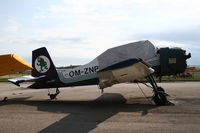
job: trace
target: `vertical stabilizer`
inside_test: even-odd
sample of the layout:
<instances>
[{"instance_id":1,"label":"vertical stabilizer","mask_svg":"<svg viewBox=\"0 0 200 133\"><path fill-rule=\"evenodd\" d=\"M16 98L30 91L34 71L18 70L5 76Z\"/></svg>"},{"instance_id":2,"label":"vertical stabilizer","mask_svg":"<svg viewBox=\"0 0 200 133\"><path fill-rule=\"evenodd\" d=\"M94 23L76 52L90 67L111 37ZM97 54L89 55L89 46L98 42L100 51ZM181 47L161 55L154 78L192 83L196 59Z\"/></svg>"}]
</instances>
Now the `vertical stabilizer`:
<instances>
[{"instance_id":1,"label":"vertical stabilizer","mask_svg":"<svg viewBox=\"0 0 200 133\"><path fill-rule=\"evenodd\" d=\"M37 77L45 75L48 77L46 78L54 79L58 77L56 69L46 48L44 47L37 49L33 51L32 52L32 68L33 66L32 75L33 77Z\"/></svg>"}]
</instances>

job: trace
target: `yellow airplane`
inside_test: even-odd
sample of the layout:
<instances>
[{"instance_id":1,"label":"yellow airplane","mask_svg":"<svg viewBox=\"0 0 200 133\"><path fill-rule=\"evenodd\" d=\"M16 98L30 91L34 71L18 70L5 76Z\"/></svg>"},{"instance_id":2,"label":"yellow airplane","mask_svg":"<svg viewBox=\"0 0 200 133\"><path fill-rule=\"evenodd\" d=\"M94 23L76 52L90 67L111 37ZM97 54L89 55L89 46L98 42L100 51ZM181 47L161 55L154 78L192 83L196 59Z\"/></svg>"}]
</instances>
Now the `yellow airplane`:
<instances>
[{"instance_id":1,"label":"yellow airplane","mask_svg":"<svg viewBox=\"0 0 200 133\"><path fill-rule=\"evenodd\" d=\"M24 72L24 71L32 69L32 67L24 60L18 56L14 54L8 54L6 55L0 55L0 76L1 76L14 73L19 72Z\"/></svg>"}]
</instances>

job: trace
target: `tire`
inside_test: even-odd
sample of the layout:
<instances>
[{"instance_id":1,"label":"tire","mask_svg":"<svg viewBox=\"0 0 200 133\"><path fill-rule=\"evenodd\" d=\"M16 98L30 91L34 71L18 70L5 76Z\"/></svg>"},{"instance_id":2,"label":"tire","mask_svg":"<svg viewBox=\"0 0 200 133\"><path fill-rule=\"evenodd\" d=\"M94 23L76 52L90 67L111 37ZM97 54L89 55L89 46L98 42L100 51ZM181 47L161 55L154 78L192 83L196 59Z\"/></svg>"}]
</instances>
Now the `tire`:
<instances>
[{"instance_id":1,"label":"tire","mask_svg":"<svg viewBox=\"0 0 200 133\"><path fill-rule=\"evenodd\" d=\"M156 105L161 106L167 105L168 101L165 95L166 94L162 92L158 92L160 93L154 95L153 100Z\"/></svg>"}]
</instances>

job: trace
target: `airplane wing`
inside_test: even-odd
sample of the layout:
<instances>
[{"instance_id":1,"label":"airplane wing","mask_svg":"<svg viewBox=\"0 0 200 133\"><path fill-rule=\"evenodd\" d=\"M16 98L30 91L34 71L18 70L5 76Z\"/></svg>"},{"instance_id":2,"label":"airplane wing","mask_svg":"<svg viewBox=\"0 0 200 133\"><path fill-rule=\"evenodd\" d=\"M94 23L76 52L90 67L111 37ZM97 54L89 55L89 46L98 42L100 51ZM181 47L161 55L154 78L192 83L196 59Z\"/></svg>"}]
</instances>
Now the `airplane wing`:
<instances>
[{"instance_id":1,"label":"airplane wing","mask_svg":"<svg viewBox=\"0 0 200 133\"><path fill-rule=\"evenodd\" d=\"M14 54L10 54L6 55L0 55L0 76L9 74L19 72L24 72L24 71L32 69L32 67L25 61L18 56Z\"/></svg>"},{"instance_id":2,"label":"airplane wing","mask_svg":"<svg viewBox=\"0 0 200 133\"><path fill-rule=\"evenodd\" d=\"M43 76L37 77L29 76L25 76L11 79L8 79L8 81L18 86L20 86L20 83L25 82L32 82L44 79L46 76L45 75Z\"/></svg>"},{"instance_id":3,"label":"airplane wing","mask_svg":"<svg viewBox=\"0 0 200 133\"><path fill-rule=\"evenodd\" d=\"M115 64L104 69L99 71L98 73L99 81L99 85L100 89L106 88L118 83L128 82L133 81L137 79L146 77L155 71L150 67L146 63L141 60L135 59L131 59L129 60L128 60Z\"/></svg>"}]
</instances>

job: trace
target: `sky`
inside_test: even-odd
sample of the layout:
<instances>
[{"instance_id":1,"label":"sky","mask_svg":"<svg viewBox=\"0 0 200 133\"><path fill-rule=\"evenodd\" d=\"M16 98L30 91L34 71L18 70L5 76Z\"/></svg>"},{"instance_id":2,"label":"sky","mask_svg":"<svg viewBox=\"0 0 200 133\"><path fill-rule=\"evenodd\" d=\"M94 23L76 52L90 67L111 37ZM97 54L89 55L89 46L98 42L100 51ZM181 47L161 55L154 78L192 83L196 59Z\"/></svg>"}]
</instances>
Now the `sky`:
<instances>
[{"instance_id":1,"label":"sky","mask_svg":"<svg viewBox=\"0 0 200 133\"><path fill-rule=\"evenodd\" d=\"M32 50L46 46L56 66L79 65L87 63L106 50L106 49L124 44L142 40L149 40L157 47L181 47L192 54L192 58L188 60L188 65L200 65L199 55L200 57L200 7L199 9L200 1L198 0L0 0L0 55L14 53L20 56L31 64L32 54Z\"/></svg>"}]
</instances>

